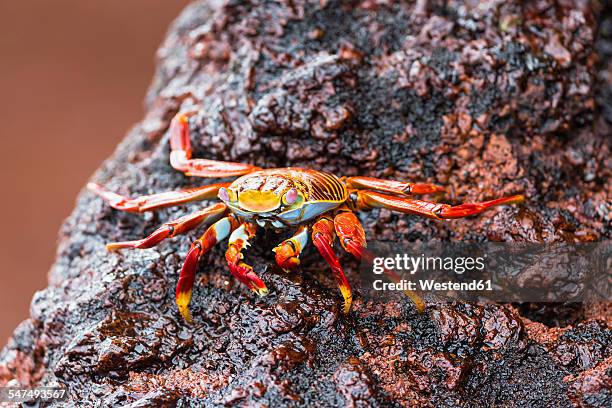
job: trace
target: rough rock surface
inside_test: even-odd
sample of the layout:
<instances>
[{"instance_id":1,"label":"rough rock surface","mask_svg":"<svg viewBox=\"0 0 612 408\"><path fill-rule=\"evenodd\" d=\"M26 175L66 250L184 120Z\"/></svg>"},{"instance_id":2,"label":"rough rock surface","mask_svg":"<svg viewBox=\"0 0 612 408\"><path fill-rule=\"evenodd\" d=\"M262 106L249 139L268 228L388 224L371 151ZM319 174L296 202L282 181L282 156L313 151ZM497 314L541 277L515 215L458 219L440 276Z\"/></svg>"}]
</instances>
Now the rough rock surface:
<instances>
[{"instance_id":1,"label":"rough rock surface","mask_svg":"<svg viewBox=\"0 0 612 408\"><path fill-rule=\"evenodd\" d=\"M178 110L199 109L190 121L196 156L274 166L308 166L347 175L362 174L440 183L448 187L448 203L519 193L528 197L526 206L500 208L481 217L444 223L377 211L362 215L370 239L391 239L405 243L430 240L581 241L610 239L612 84L612 20L606 4L568 1L421 1L229 1L194 2L175 22L160 49L158 70L147 97L147 114L93 178L113 189L132 196L202 184L202 180L185 177L168 166L168 123ZM611 406L612 320L609 305L522 305L430 304L421 316L409 301L376 302L357 297L349 317L339 314L339 296L325 265L315 256L308 257L302 270L289 276L272 265L269 236L254 243L251 259L272 293L260 299L232 280L223 263L223 247L212 251L201 264L192 303L195 325L183 324L174 306L174 289L181 263L197 231L149 250L106 253L104 242L140 238L161 223L196 209L198 203L142 216L117 212L86 191L62 229L57 260L49 275L50 285L33 298L30 318L22 323L0 355L0 384L48 384L58 380L71 388L71 402L105 406L216 405L275 406ZM345 257L349 279L356 276L356 264Z\"/></svg>"}]
</instances>

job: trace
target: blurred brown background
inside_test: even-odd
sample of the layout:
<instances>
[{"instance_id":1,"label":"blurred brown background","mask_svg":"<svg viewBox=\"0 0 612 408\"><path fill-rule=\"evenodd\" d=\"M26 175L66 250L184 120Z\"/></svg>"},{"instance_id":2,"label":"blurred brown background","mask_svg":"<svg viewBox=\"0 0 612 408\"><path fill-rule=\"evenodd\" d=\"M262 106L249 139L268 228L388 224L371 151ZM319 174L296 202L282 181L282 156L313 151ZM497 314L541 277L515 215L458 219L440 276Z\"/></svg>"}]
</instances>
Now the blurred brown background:
<instances>
[{"instance_id":1,"label":"blurred brown background","mask_svg":"<svg viewBox=\"0 0 612 408\"><path fill-rule=\"evenodd\" d=\"M28 316L29 305L34 292L46 286L46 274L53 262L59 225L72 209L76 195L91 174L110 153L129 128L142 117L142 100L153 73L155 52L169 24L189 1L182 0L1 0L0 6L0 181L3 191L0 202L2 233L0 237L0 349L18 323Z\"/></svg>"}]
</instances>

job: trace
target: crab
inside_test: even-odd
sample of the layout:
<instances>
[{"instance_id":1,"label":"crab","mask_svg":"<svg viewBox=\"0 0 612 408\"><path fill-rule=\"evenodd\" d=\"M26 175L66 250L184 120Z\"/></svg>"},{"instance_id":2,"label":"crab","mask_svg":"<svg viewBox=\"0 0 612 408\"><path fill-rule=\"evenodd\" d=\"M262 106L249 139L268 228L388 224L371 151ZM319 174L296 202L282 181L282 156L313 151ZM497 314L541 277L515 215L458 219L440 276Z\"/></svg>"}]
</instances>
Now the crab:
<instances>
[{"instance_id":1,"label":"crab","mask_svg":"<svg viewBox=\"0 0 612 408\"><path fill-rule=\"evenodd\" d=\"M189 113L179 113L172 120L170 126L170 165L187 176L222 179L241 176L232 182L225 182L198 187L131 198L124 197L96 183L89 183L88 188L117 210L140 213L189 202L209 200L217 198L221 201L185 216L165 223L145 238L133 241L108 243L107 249L113 251L125 248L150 248L165 240L205 225L209 225L203 234L192 243L180 272L176 288L176 304L181 315L188 322L193 322L189 308L198 262L214 245L229 237L229 243L225 255L230 272L239 281L261 296L268 294L267 285L244 260L244 252L256 236L259 227L280 231L289 229L296 232L273 249L277 265L285 271L295 270L300 264L300 256L310 241L328 264L343 298L342 313L350 312L352 301L352 291L334 248L336 236L342 249L359 260L366 260L372 256L367 247L365 232L355 212L380 208L439 220L460 218L478 214L497 205L521 203L524 199L521 194L484 202L460 204L456 206L417 199L413 196L444 193L444 189L438 185L381 179L362 176L341 177L319 170L292 167L264 169L248 164L193 158L189 133ZM417 296L410 296L420 309L424 307Z\"/></svg>"}]
</instances>

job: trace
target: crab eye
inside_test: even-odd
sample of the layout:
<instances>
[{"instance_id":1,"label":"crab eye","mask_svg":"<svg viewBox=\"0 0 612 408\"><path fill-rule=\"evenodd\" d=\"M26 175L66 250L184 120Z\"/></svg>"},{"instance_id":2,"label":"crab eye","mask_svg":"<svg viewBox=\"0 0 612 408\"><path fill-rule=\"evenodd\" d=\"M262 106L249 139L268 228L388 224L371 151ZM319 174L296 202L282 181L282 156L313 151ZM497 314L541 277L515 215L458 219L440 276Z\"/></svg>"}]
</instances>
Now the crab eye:
<instances>
[{"instance_id":1,"label":"crab eye","mask_svg":"<svg viewBox=\"0 0 612 408\"><path fill-rule=\"evenodd\" d=\"M229 202L231 197L228 189L224 187L221 187L218 192L218 196L221 200L227 202L228 200Z\"/></svg>"},{"instance_id":2,"label":"crab eye","mask_svg":"<svg viewBox=\"0 0 612 408\"><path fill-rule=\"evenodd\" d=\"M283 197L283 203L289 205L294 204L298 198L298 194L297 189L293 188L292 188L287 191Z\"/></svg>"}]
</instances>

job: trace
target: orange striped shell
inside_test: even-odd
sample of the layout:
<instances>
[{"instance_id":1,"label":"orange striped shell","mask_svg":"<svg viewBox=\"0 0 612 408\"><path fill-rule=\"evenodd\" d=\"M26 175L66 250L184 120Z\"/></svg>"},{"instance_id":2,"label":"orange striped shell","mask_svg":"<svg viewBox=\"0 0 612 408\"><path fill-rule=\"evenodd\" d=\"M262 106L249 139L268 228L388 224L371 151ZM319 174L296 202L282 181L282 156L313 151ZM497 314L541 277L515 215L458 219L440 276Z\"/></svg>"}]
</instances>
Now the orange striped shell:
<instances>
[{"instance_id":1,"label":"orange striped shell","mask_svg":"<svg viewBox=\"0 0 612 408\"><path fill-rule=\"evenodd\" d=\"M343 204L349 196L346 187L335 175L315 170L289 167L262 170L237 178L228 188L232 199L227 203L231 209L244 218L260 220L271 223L275 221L274 226L278 228L283 224L288 225L298 225ZM277 205L287 191L292 188L296 188L302 199L298 204L291 206ZM257 202L247 206L239 200L247 195L253 201L262 200L272 202L267 206L262 204L262 210L255 209Z\"/></svg>"}]
</instances>

